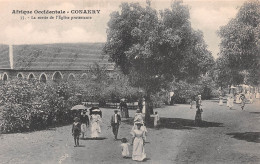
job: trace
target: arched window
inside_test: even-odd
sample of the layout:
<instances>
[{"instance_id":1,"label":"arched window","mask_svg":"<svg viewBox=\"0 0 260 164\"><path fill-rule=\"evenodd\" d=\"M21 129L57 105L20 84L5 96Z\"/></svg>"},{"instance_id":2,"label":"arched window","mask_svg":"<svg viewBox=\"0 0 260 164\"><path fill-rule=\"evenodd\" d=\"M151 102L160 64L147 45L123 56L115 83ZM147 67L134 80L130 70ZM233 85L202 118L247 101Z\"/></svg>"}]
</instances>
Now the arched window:
<instances>
[{"instance_id":1,"label":"arched window","mask_svg":"<svg viewBox=\"0 0 260 164\"><path fill-rule=\"evenodd\" d=\"M85 73L84 72L81 76L81 79L87 79L88 75Z\"/></svg>"},{"instance_id":2,"label":"arched window","mask_svg":"<svg viewBox=\"0 0 260 164\"><path fill-rule=\"evenodd\" d=\"M71 73L70 73L68 77L68 81L74 81L75 79L75 75Z\"/></svg>"},{"instance_id":3,"label":"arched window","mask_svg":"<svg viewBox=\"0 0 260 164\"><path fill-rule=\"evenodd\" d=\"M59 72L56 72L54 73L52 78L54 82L61 82L61 81L63 78L62 74L60 73L62 72L57 71Z\"/></svg>"},{"instance_id":4,"label":"arched window","mask_svg":"<svg viewBox=\"0 0 260 164\"><path fill-rule=\"evenodd\" d=\"M47 77L45 73L42 73L40 76L39 81L45 83L47 82Z\"/></svg>"},{"instance_id":5,"label":"arched window","mask_svg":"<svg viewBox=\"0 0 260 164\"><path fill-rule=\"evenodd\" d=\"M35 75L32 73L31 72L28 76L28 80L31 80L35 78Z\"/></svg>"},{"instance_id":6,"label":"arched window","mask_svg":"<svg viewBox=\"0 0 260 164\"><path fill-rule=\"evenodd\" d=\"M5 72L3 76L3 81L7 81L8 80L8 76Z\"/></svg>"},{"instance_id":7,"label":"arched window","mask_svg":"<svg viewBox=\"0 0 260 164\"><path fill-rule=\"evenodd\" d=\"M21 73L18 73L17 76L18 79L23 79L24 77L25 76Z\"/></svg>"}]
</instances>

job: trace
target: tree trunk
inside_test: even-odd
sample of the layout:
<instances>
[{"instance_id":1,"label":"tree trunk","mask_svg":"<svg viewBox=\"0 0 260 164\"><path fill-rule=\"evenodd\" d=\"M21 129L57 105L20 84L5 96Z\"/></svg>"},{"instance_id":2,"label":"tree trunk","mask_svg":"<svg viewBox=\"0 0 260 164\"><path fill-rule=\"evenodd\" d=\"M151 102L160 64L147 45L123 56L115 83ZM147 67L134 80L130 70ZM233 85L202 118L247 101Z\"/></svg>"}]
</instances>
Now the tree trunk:
<instances>
[{"instance_id":1,"label":"tree trunk","mask_svg":"<svg viewBox=\"0 0 260 164\"><path fill-rule=\"evenodd\" d=\"M151 119L150 115L154 113L153 112L152 102L150 98L150 94L148 95L147 95L145 100L146 100L145 106L146 104L145 111L146 109L145 114L145 122L147 127L151 127L153 126L152 122L153 122Z\"/></svg>"}]
</instances>

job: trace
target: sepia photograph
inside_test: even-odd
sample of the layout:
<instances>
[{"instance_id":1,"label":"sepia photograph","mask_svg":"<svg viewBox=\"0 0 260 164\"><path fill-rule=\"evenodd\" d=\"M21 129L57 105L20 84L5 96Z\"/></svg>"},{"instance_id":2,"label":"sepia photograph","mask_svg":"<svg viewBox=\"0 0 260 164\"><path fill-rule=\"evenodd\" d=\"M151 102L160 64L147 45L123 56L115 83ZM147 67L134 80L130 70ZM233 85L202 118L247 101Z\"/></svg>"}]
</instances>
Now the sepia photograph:
<instances>
[{"instance_id":1,"label":"sepia photograph","mask_svg":"<svg viewBox=\"0 0 260 164\"><path fill-rule=\"evenodd\" d=\"M260 0L254 0L0 0L0 164L134 164L139 163L154 164L260 164Z\"/></svg>"}]
</instances>

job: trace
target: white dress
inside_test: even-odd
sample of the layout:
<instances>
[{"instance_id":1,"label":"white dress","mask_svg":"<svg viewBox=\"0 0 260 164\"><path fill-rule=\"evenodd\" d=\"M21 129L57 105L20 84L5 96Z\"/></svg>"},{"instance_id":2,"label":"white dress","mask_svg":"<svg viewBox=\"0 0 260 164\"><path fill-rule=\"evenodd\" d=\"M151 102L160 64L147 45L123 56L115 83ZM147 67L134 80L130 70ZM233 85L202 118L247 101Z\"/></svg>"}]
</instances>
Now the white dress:
<instances>
[{"instance_id":1,"label":"white dress","mask_svg":"<svg viewBox=\"0 0 260 164\"><path fill-rule=\"evenodd\" d=\"M230 107L230 97L227 97L227 101L226 104L227 102L227 107Z\"/></svg>"},{"instance_id":2,"label":"white dress","mask_svg":"<svg viewBox=\"0 0 260 164\"><path fill-rule=\"evenodd\" d=\"M154 118L154 127L156 127L157 126L160 119L158 114L156 114Z\"/></svg>"},{"instance_id":3,"label":"white dress","mask_svg":"<svg viewBox=\"0 0 260 164\"><path fill-rule=\"evenodd\" d=\"M94 138L99 137L100 132L101 134L100 122L101 124L101 119L100 115L96 114L92 114L94 115L91 115L91 137Z\"/></svg>"},{"instance_id":4,"label":"white dress","mask_svg":"<svg viewBox=\"0 0 260 164\"><path fill-rule=\"evenodd\" d=\"M237 94L236 97L236 103L239 104L241 103L240 96L240 94Z\"/></svg>"},{"instance_id":5,"label":"white dress","mask_svg":"<svg viewBox=\"0 0 260 164\"><path fill-rule=\"evenodd\" d=\"M143 101L142 106L142 113L145 114L146 110L146 103L147 102Z\"/></svg>"},{"instance_id":6,"label":"white dress","mask_svg":"<svg viewBox=\"0 0 260 164\"><path fill-rule=\"evenodd\" d=\"M81 131L82 133L86 133L87 129L87 127L85 123L82 123L81 126Z\"/></svg>"},{"instance_id":7,"label":"white dress","mask_svg":"<svg viewBox=\"0 0 260 164\"><path fill-rule=\"evenodd\" d=\"M128 146L131 144L127 143L123 143L121 144L122 150L122 156L126 157L129 156L129 151Z\"/></svg>"},{"instance_id":8,"label":"white dress","mask_svg":"<svg viewBox=\"0 0 260 164\"><path fill-rule=\"evenodd\" d=\"M146 141L147 131L148 133L146 126L142 125L140 129L140 130L144 132L144 136L143 136ZM134 130L137 130L137 126L134 122L134 125L131 130L131 134L133 135L134 134Z\"/></svg>"},{"instance_id":9,"label":"white dress","mask_svg":"<svg viewBox=\"0 0 260 164\"><path fill-rule=\"evenodd\" d=\"M219 100L219 105L222 106L223 104L223 97L220 97Z\"/></svg>"},{"instance_id":10,"label":"white dress","mask_svg":"<svg viewBox=\"0 0 260 164\"><path fill-rule=\"evenodd\" d=\"M232 96L229 100L229 106L231 109L234 105L234 98Z\"/></svg>"},{"instance_id":11,"label":"white dress","mask_svg":"<svg viewBox=\"0 0 260 164\"><path fill-rule=\"evenodd\" d=\"M133 144L133 148L132 159L138 161L143 161L146 157L145 149L144 148L144 131L136 129L135 131L134 129L132 136L133 134L134 139Z\"/></svg>"},{"instance_id":12,"label":"white dress","mask_svg":"<svg viewBox=\"0 0 260 164\"><path fill-rule=\"evenodd\" d=\"M256 99L259 99L260 97L260 93L258 91L256 94Z\"/></svg>"}]
</instances>

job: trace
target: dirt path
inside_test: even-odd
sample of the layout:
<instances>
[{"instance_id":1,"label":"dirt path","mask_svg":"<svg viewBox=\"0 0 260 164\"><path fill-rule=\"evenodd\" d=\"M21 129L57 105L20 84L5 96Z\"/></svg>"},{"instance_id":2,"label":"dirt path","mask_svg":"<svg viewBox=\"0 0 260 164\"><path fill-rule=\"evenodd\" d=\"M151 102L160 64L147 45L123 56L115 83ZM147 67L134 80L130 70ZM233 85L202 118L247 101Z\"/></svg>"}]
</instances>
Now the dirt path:
<instances>
[{"instance_id":1,"label":"dirt path","mask_svg":"<svg viewBox=\"0 0 260 164\"><path fill-rule=\"evenodd\" d=\"M203 120L205 121L203 127L195 127L193 122L195 109L189 109L189 105L179 105L171 106L155 110L160 113L162 124L162 128L158 130L152 129L148 129L148 135L145 147L148 159L145 163L159 164L186 163L259 163L260 161L259 132L260 134L259 123L260 115L259 102L253 104L247 105L245 111L241 111L236 104L235 110L228 110L225 106L219 107L216 102L206 101L203 104ZM80 140L81 147L74 148L73 139L71 135L71 126L66 126L53 129L29 133L15 134L5 134L0 136L0 163L45 163L67 163L85 163L89 164L98 163L106 163L110 164L125 163L137 163L129 159L123 159L121 156L120 141L114 141L111 130L108 126L110 117L113 112L113 109L102 109L103 115L102 134L100 140ZM120 128L119 134L119 138L126 137L130 142L131 138L130 132L132 125L130 120L124 120ZM133 116L134 111L130 111L130 116Z\"/></svg>"}]
</instances>

